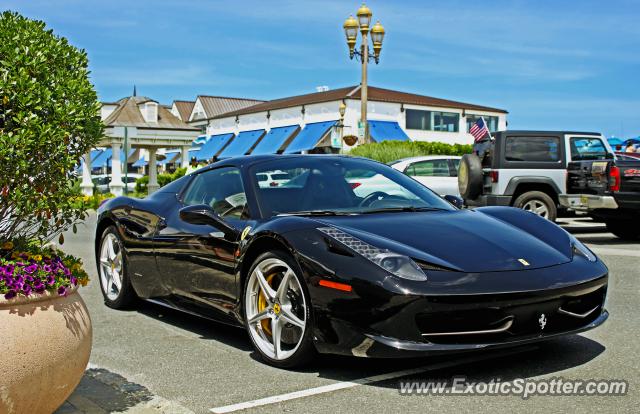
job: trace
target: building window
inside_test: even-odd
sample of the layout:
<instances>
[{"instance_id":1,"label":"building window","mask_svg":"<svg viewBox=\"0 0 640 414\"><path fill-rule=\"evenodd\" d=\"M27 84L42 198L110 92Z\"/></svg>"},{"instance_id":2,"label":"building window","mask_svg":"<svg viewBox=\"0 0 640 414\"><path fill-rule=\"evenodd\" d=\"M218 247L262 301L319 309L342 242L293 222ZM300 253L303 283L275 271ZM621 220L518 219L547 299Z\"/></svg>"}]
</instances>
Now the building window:
<instances>
[{"instance_id":1,"label":"building window","mask_svg":"<svg viewBox=\"0 0 640 414\"><path fill-rule=\"evenodd\" d=\"M491 133L498 131L498 122L499 118L496 116L479 115L475 115L467 114L466 116L467 132L469 131L473 124L477 122L482 116L487 124L488 128Z\"/></svg>"},{"instance_id":2,"label":"building window","mask_svg":"<svg viewBox=\"0 0 640 414\"><path fill-rule=\"evenodd\" d=\"M408 109L405 111L406 117L406 128L409 129L425 130L430 131L459 132L459 119L460 115L456 113L436 111L426 111L420 110Z\"/></svg>"}]
</instances>

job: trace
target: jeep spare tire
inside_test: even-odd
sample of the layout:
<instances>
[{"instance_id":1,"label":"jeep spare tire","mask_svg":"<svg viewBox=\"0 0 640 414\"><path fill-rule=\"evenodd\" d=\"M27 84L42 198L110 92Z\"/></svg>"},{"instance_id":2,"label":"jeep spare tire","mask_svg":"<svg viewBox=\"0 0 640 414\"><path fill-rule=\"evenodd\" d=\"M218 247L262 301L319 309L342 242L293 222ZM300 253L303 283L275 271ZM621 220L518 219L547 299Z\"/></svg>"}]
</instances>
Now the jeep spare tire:
<instances>
[{"instance_id":1,"label":"jeep spare tire","mask_svg":"<svg viewBox=\"0 0 640 414\"><path fill-rule=\"evenodd\" d=\"M482 193L483 179L483 175L481 162L478 156L474 154L464 154L461 159L458 172L458 181L459 191L461 195L465 200L471 199L475 199Z\"/></svg>"}]
</instances>

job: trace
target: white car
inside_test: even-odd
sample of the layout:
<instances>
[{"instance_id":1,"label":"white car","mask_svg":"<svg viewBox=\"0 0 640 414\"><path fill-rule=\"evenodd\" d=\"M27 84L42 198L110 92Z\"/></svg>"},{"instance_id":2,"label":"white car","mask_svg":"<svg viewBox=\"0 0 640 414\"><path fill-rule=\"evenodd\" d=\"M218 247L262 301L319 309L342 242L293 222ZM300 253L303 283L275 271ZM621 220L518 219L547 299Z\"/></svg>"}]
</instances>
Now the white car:
<instances>
[{"instance_id":1,"label":"white car","mask_svg":"<svg viewBox=\"0 0 640 414\"><path fill-rule=\"evenodd\" d=\"M432 190L441 196L448 195L452 195L459 196L457 173L461 157L455 156L434 155L408 158L395 161L388 164L393 168L406 174Z\"/></svg>"},{"instance_id":2,"label":"white car","mask_svg":"<svg viewBox=\"0 0 640 414\"><path fill-rule=\"evenodd\" d=\"M258 180L258 183L260 188L281 186L289 182L291 179L290 175L286 172L278 170L274 171L270 171L262 173L258 173L256 176Z\"/></svg>"},{"instance_id":3,"label":"white car","mask_svg":"<svg viewBox=\"0 0 640 414\"><path fill-rule=\"evenodd\" d=\"M363 198L375 192L382 192L387 194L407 197L408 195L407 191L402 188L395 182L380 174L372 174L371 172L367 172L368 174L347 177L347 181L351 186L355 195L359 197Z\"/></svg>"}]
</instances>

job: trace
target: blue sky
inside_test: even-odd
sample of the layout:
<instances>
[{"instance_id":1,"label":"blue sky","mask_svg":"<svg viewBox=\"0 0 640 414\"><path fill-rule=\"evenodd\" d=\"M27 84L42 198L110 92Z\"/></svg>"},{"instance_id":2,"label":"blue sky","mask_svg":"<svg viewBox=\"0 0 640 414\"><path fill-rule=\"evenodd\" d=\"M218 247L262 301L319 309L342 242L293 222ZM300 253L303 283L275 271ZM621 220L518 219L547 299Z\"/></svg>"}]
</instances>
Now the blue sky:
<instances>
[{"instance_id":1,"label":"blue sky","mask_svg":"<svg viewBox=\"0 0 640 414\"><path fill-rule=\"evenodd\" d=\"M372 0L367 2L387 31L380 64L369 69L371 85L508 109L509 129L564 129L601 131L607 135L639 136L640 128L640 0L506 1L423 1ZM55 32L88 51L93 80L102 100L111 101L130 94L135 83L139 93L169 104L174 99L192 99L198 94L204 94L269 99L315 91L316 86L340 87L359 83L359 64L349 60L341 26L345 18L359 8L358 0L246 0L242 1L112 0L2 0L0 8L18 11L29 17L44 20Z\"/></svg>"}]
</instances>

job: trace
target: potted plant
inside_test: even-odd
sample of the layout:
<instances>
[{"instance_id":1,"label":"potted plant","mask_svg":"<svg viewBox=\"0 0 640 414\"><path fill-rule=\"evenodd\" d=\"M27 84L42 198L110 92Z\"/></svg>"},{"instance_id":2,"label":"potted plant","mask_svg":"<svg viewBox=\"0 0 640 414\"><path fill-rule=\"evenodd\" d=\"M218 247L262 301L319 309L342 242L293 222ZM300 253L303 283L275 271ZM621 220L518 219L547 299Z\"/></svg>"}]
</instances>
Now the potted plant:
<instances>
[{"instance_id":1,"label":"potted plant","mask_svg":"<svg viewBox=\"0 0 640 414\"><path fill-rule=\"evenodd\" d=\"M80 381L90 356L92 329L88 311L76 289L89 280L81 261L52 246L51 240L64 241L62 233L86 217L86 205L77 203L77 187L74 182L80 158L96 144L103 131L96 92L89 80L86 53L73 47L66 39L54 35L42 22L30 20L12 12L3 12L0 16L0 335L3 351L0 355L0 413L50 413L63 403Z\"/></svg>"}]
</instances>

